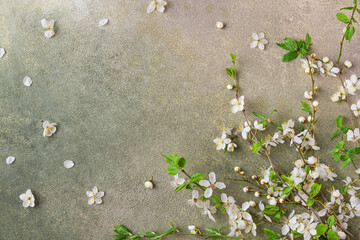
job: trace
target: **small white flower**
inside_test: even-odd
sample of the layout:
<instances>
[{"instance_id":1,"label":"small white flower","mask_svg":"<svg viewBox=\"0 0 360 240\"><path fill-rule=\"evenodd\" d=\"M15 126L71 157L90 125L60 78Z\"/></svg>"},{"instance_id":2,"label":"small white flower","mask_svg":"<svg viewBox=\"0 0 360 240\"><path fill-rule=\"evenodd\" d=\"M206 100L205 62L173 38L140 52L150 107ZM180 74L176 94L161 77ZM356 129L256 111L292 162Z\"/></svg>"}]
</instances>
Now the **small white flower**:
<instances>
[{"instance_id":1,"label":"small white flower","mask_svg":"<svg viewBox=\"0 0 360 240\"><path fill-rule=\"evenodd\" d=\"M222 133L222 136L219 138L214 139L214 144L215 142L217 146L216 148L217 150L221 150L225 149L226 145L226 144L230 144L231 143L231 139L226 137L226 133Z\"/></svg>"},{"instance_id":2,"label":"small white flower","mask_svg":"<svg viewBox=\"0 0 360 240\"><path fill-rule=\"evenodd\" d=\"M313 156L310 156L306 161L309 165L313 165L317 163L318 161L318 159Z\"/></svg>"},{"instance_id":3,"label":"small white flower","mask_svg":"<svg viewBox=\"0 0 360 240\"><path fill-rule=\"evenodd\" d=\"M360 132L359 128L355 128L354 131L350 129L348 130L347 135L347 141L354 142L355 142L359 141L360 137Z\"/></svg>"},{"instance_id":4,"label":"small white flower","mask_svg":"<svg viewBox=\"0 0 360 240\"><path fill-rule=\"evenodd\" d=\"M100 199L104 196L104 192L102 191L98 191L98 188L96 186L91 190L93 191L87 191L86 193L88 197L88 203L89 205L93 205L94 203L99 204L103 203L102 202L102 199Z\"/></svg>"},{"instance_id":5,"label":"small white flower","mask_svg":"<svg viewBox=\"0 0 360 240\"><path fill-rule=\"evenodd\" d=\"M57 124L55 123L54 123L49 124L51 123L47 121L44 121L43 124L44 131L43 134L44 137L48 137L52 136L52 134L56 132L56 128Z\"/></svg>"},{"instance_id":6,"label":"small white flower","mask_svg":"<svg viewBox=\"0 0 360 240\"><path fill-rule=\"evenodd\" d=\"M46 30L44 34L46 38L50 38L55 35L55 26L54 28L55 21L53 20L47 21L46 19L42 19L41 22L42 27Z\"/></svg>"},{"instance_id":7,"label":"small white flower","mask_svg":"<svg viewBox=\"0 0 360 240\"><path fill-rule=\"evenodd\" d=\"M258 123L257 119L255 122L254 120L254 128L259 131L263 131L266 130L266 129L262 123Z\"/></svg>"},{"instance_id":8,"label":"small white flower","mask_svg":"<svg viewBox=\"0 0 360 240\"><path fill-rule=\"evenodd\" d=\"M304 93L304 97L309 100L312 100L313 96L313 92L311 91L307 92L309 91L305 91Z\"/></svg>"},{"instance_id":9,"label":"small white flower","mask_svg":"<svg viewBox=\"0 0 360 240\"><path fill-rule=\"evenodd\" d=\"M348 60L347 59L344 63L344 65L346 68L350 68L352 65L352 63Z\"/></svg>"},{"instance_id":10,"label":"small white flower","mask_svg":"<svg viewBox=\"0 0 360 240\"><path fill-rule=\"evenodd\" d=\"M203 210L202 213L204 215L208 215L208 216L211 220L215 222L215 219L212 215L214 212L215 214L217 209L215 207L211 207L210 205L210 201L208 200L206 200L206 201L202 203Z\"/></svg>"},{"instance_id":11,"label":"small white flower","mask_svg":"<svg viewBox=\"0 0 360 240\"><path fill-rule=\"evenodd\" d=\"M319 103L318 101L314 101L313 104L314 107L316 107L320 104Z\"/></svg>"},{"instance_id":12,"label":"small white flower","mask_svg":"<svg viewBox=\"0 0 360 240\"><path fill-rule=\"evenodd\" d=\"M165 7L167 4L167 2L163 0L152 0L148 6L147 9L147 13L152 13L155 9L160 12L163 13L165 9Z\"/></svg>"},{"instance_id":13,"label":"small white flower","mask_svg":"<svg viewBox=\"0 0 360 240\"><path fill-rule=\"evenodd\" d=\"M66 160L65 162L64 160L64 167L68 169L72 168L74 166L74 162L70 160Z\"/></svg>"},{"instance_id":14,"label":"small white flower","mask_svg":"<svg viewBox=\"0 0 360 240\"><path fill-rule=\"evenodd\" d=\"M278 202L276 198L272 197L270 197L268 203L271 205L276 206Z\"/></svg>"},{"instance_id":15,"label":"small white flower","mask_svg":"<svg viewBox=\"0 0 360 240\"><path fill-rule=\"evenodd\" d=\"M3 57L5 53L5 49L4 48L0 48L0 58L2 58Z\"/></svg>"},{"instance_id":16,"label":"small white flower","mask_svg":"<svg viewBox=\"0 0 360 240\"><path fill-rule=\"evenodd\" d=\"M226 185L224 183L220 182L216 182L216 174L213 172L212 171L209 175L209 181L207 180L200 180L199 183L202 186L206 187L206 189L204 193L204 197L206 198L210 198L212 196L213 190L213 189L218 188L218 189L222 189L226 188Z\"/></svg>"},{"instance_id":17,"label":"small white flower","mask_svg":"<svg viewBox=\"0 0 360 240\"><path fill-rule=\"evenodd\" d=\"M239 111L243 111L244 109L244 96L242 96L238 99L234 98L235 99L232 99L230 103L234 106L232 108L232 113L235 113Z\"/></svg>"},{"instance_id":18,"label":"small white flower","mask_svg":"<svg viewBox=\"0 0 360 240\"><path fill-rule=\"evenodd\" d=\"M229 90L233 89L233 85L229 84L227 86L228 91Z\"/></svg>"},{"instance_id":19,"label":"small white flower","mask_svg":"<svg viewBox=\"0 0 360 240\"><path fill-rule=\"evenodd\" d=\"M328 63L330 61L328 57L324 57L323 60L324 63Z\"/></svg>"},{"instance_id":20,"label":"small white flower","mask_svg":"<svg viewBox=\"0 0 360 240\"><path fill-rule=\"evenodd\" d=\"M199 200L199 192L197 190L193 190L192 193L192 198L187 201L187 203L191 206L203 207L201 205L201 202L197 201Z\"/></svg>"},{"instance_id":21,"label":"small white flower","mask_svg":"<svg viewBox=\"0 0 360 240\"><path fill-rule=\"evenodd\" d=\"M35 198L30 189L29 189L24 193L19 196L19 197L23 202L23 207L27 208L27 207L31 206L29 207L34 207L35 205Z\"/></svg>"},{"instance_id":22,"label":"small white flower","mask_svg":"<svg viewBox=\"0 0 360 240\"><path fill-rule=\"evenodd\" d=\"M359 191L360 187L357 187L353 186L353 183L351 178L350 177L346 177L346 180L342 180L348 187L347 192L349 195L354 196L356 193L357 195L357 191L358 189Z\"/></svg>"},{"instance_id":23,"label":"small white flower","mask_svg":"<svg viewBox=\"0 0 360 240\"><path fill-rule=\"evenodd\" d=\"M170 182L170 185L175 188L176 187L184 183L185 181L185 179L183 178L179 178L178 174L177 174L175 175L174 176L174 180Z\"/></svg>"},{"instance_id":24,"label":"small white flower","mask_svg":"<svg viewBox=\"0 0 360 240\"><path fill-rule=\"evenodd\" d=\"M334 77L338 77L337 76L336 74L340 72L340 69L336 67L334 67L334 65L332 61L331 61L327 63L326 62L325 66L327 74Z\"/></svg>"},{"instance_id":25,"label":"small white flower","mask_svg":"<svg viewBox=\"0 0 360 240\"><path fill-rule=\"evenodd\" d=\"M350 107L353 112L354 116L356 117L360 115L360 100L358 100L357 104L352 104L351 107Z\"/></svg>"},{"instance_id":26,"label":"small white flower","mask_svg":"<svg viewBox=\"0 0 360 240\"><path fill-rule=\"evenodd\" d=\"M149 180L144 183L146 184L144 184L146 189L153 189L154 186L152 181L150 180Z\"/></svg>"},{"instance_id":27,"label":"small white flower","mask_svg":"<svg viewBox=\"0 0 360 240\"><path fill-rule=\"evenodd\" d=\"M300 122L305 123L306 119L302 116L298 118L299 123Z\"/></svg>"},{"instance_id":28,"label":"small white flower","mask_svg":"<svg viewBox=\"0 0 360 240\"><path fill-rule=\"evenodd\" d=\"M309 74L314 72L316 67L317 70L318 66L317 65L312 62L311 62L306 59L301 59L302 63L302 68L306 71L304 72Z\"/></svg>"},{"instance_id":29,"label":"small white flower","mask_svg":"<svg viewBox=\"0 0 360 240\"><path fill-rule=\"evenodd\" d=\"M188 228L190 232L190 233L194 234L198 234L199 233L199 229L197 227L193 225L189 225Z\"/></svg>"},{"instance_id":30,"label":"small white flower","mask_svg":"<svg viewBox=\"0 0 360 240\"><path fill-rule=\"evenodd\" d=\"M229 143L227 147L227 151L231 152L235 151L233 150L238 146L234 143Z\"/></svg>"},{"instance_id":31,"label":"small white flower","mask_svg":"<svg viewBox=\"0 0 360 240\"><path fill-rule=\"evenodd\" d=\"M251 207L255 207L256 205L256 203L255 202L251 200L250 202L249 200L249 203Z\"/></svg>"},{"instance_id":32,"label":"small white flower","mask_svg":"<svg viewBox=\"0 0 360 240\"><path fill-rule=\"evenodd\" d=\"M269 42L263 37L265 37L263 32L262 31L259 35L255 33L252 34L252 37L254 41L250 44L251 49L252 48L256 48L257 47L262 50L266 49L265 48L265 46L263 46Z\"/></svg>"},{"instance_id":33,"label":"small white flower","mask_svg":"<svg viewBox=\"0 0 360 240\"><path fill-rule=\"evenodd\" d=\"M23 80L23 84L28 87L30 87L32 85L32 81L30 77L26 76L25 76Z\"/></svg>"},{"instance_id":34,"label":"small white flower","mask_svg":"<svg viewBox=\"0 0 360 240\"><path fill-rule=\"evenodd\" d=\"M218 29L222 29L224 26L223 22L216 22L216 26Z\"/></svg>"},{"instance_id":35,"label":"small white flower","mask_svg":"<svg viewBox=\"0 0 360 240\"><path fill-rule=\"evenodd\" d=\"M99 22L98 26L101 27L107 24L108 23L108 19L104 18L105 19L101 19Z\"/></svg>"},{"instance_id":36,"label":"small white flower","mask_svg":"<svg viewBox=\"0 0 360 240\"><path fill-rule=\"evenodd\" d=\"M340 89L333 95L332 95L331 99L334 103L335 102L342 100L346 100L346 94L345 90L343 86L341 86L337 89Z\"/></svg>"},{"instance_id":37,"label":"small white flower","mask_svg":"<svg viewBox=\"0 0 360 240\"><path fill-rule=\"evenodd\" d=\"M6 160L6 163L10 165L11 164L15 161L15 157L11 156L8 156Z\"/></svg>"},{"instance_id":38,"label":"small white flower","mask_svg":"<svg viewBox=\"0 0 360 240\"><path fill-rule=\"evenodd\" d=\"M247 139L247 135L251 130L250 124L248 122L244 122L243 127L242 125L241 132L242 136L245 140Z\"/></svg>"},{"instance_id":39,"label":"small white flower","mask_svg":"<svg viewBox=\"0 0 360 240\"><path fill-rule=\"evenodd\" d=\"M345 82L345 87L346 91L350 94L355 95L356 90L360 90L360 81L359 83L358 78L357 76L353 74L350 78L351 79L346 79Z\"/></svg>"}]
</instances>

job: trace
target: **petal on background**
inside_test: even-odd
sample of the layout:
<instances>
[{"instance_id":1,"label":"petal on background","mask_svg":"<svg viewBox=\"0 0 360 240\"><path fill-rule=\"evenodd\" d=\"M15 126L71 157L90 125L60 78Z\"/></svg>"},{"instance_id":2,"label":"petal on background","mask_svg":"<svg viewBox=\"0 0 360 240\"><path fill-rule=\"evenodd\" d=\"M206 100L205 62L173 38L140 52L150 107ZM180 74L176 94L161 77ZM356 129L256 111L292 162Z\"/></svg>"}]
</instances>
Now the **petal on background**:
<instances>
[{"instance_id":1,"label":"petal on background","mask_svg":"<svg viewBox=\"0 0 360 240\"><path fill-rule=\"evenodd\" d=\"M259 42L258 41L254 41L250 44L250 48L254 48L257 47L257 46Z\"/></svg>"},{"instance_id":2,"label":"petal on background","mask_svg":"<svg viewBox=\"0 0 360 240\"><path fill-rule=\"evenodd\" d=\"M23 80L23 84L28 87L30 87L32 85L32 81L30 77L26 76L25 76Z\"/></svg>"},{"instance_id":3,"label":"petal on background","mask_svg":"<svg viewBox=\"0 0 360 240\"><path fill-rule=\"evenodd\" d=\"M258 44L259 49L264 50L264 44L260 42Z\"/></svg>"},{"instance_id":4,"label":"petal on background","mask_svg":"<svg viewBox=\"0 0 360 240\"><path fill-rule=\"evenodd\" d=\"M262 39L265 37L264 33L262 32L259 34L259 38Z\"/></svg>"},{"instance_id":5,"label":"petal on background","mask_svg":"<svg viewBox=\"0 0 360 240\"><path fill-rule=\"evenodd\" d=\"M100 20L98 25L100 26L98 27L101 27L107 24L108 23L108 19L105 18Z\"/></svg>"},{"instance_id":6,"label":"petal on background","mask_svg":"<svg viewBox=\"0 0 360 240\"><path fill-rule=\"evenodd\" d=\"M74 162L70 160L66 160L65 162L64 160L64 167L68 169L73 167L74 166Z\"/></svg>"},{"instance_id":7,"label":"petal on background","mask_svg":"<svg viewBox=\"0 0 360 240\"><path fill-rule=\"evenodd\" d=\"M154 11L156 7L154 2L152 1L147 8L147 13L150 13Z\"/></svg>"},{"instance_id":8,"label":"petal on background","mask_svg":"<svg viewBox=\"0 0 360 240\"><path fill-rule=\"evenodd\" d=\"M216 176L214 172L211 172L209 175L209 180L211 184L214 184L216 181Z\"/></svg>"},{"instance_id":9,"label":"petal on background","mask_svg":"<svg viewBox=\"0 0 360 240\"><path fill-rule=\"evenodd\" d=\"M2 58L3 57L5 53L5 49L4 48L0 48L0 58Z\"/></svg>"},{"instance_id":10,"label":"petal on background","mask_svg":"<svg viewBox=\"0 0 360 240\"><path fill-rule=\"evenodd\" d=\"M204 193L204 197L206 198L210 198L212 196L213 190L211 188L207 188Z\"/></svg>"},{"instance_id":11,"label":"petal on background","mask_svg":"<svg viewBox=\"0 0 360 240\"><path fill-rule=\"evenodd\" d=\"M45 31L44 35L46 38L50 38L55 35L55 32L52 30L49 30Z\"/></svg>"},{"instance_id":12,"label":"petal on background","mask_svg":"<svg viewBox=\"0 0 360 240\"><path fill-rule=\"evenodd\" d=\"M253 32L252 37L254 40L258 40L259 38L257 34L255 32L254 34Z\"/></svg>"},{"instance_id":13,"label":"petal on background","mask_svg":"<svg viewBox=\"0 0 360 240\"><path fill-rule=\"evenodd\" d=\"M8 156L6 160L7 165L8 164L12 164L14 162L15 158L15 157L12 156Z\"/></svg>"}]
</instances>

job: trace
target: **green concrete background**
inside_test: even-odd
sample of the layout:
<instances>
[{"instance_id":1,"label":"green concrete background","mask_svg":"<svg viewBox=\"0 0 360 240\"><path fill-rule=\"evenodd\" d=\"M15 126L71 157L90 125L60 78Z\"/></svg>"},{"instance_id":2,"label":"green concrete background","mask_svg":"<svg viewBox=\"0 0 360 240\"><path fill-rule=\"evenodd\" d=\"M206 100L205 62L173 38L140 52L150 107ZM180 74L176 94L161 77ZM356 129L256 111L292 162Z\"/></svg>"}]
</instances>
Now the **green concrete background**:
<instances>
[{"instance_id":1,"label":"green concrete background","mask_svg":"<svg viewBox=\"0 0 360 240\"><path fill-rule=\"evenodd\" d=\"M263 160L249 153L244 144L239 144L239 150L231 154L222 154L216 151L213 139L219 136L218 126L224 123L235 126L243 119L241 114L231 114L229 101L234 97L234 92L227 90L225 85L232 83L223 70L231 64L229 53L237 54L241 93L245 95L246 109L266 113L278 108L280 121L298 118L301 113L299 103L303 98L303 92L311 88L309 77L303 72L299 59L287 64L280 62L284 51L275 45L285 37L304 38L307 32L312 36L315 53L336 60L343 26L335 17L339 8L351 5L351 1L259 1L213 0L189 1L169 1L165 13L146 14L148 1L100 0L13 0L0 0L0 47L4 47L7 53L0 61L1 82L0 89L0 157L1 161L0 174L0 239L110 239L114 225L122 223L135 232L145 230L162 231L167 229L169 220L186 232L188 224L195 224L201 227L226 225L226 218L219 213L215 224L186 205L186 201L190 196L190 192L173 193L169 183L171 177L166 174L166 165L160 154L178 153L188 159L187 169L191 173L216 171L218 179L227 183L226 192L234 196L239 203L254 197L242 193L241 189L245 185L227 181L226 177L235 176L232 169L237 165L243 167L249 175L258 173L259 166L267 166ZM333 144L327 140L334 129L334 119L337 114L350 115L345 104L332 104L330 98L340 84L338 79L317 77L320 121L317 135L320 142L322 161L330 163L330 158L326 154ZM351 46L345 44L343 58L353 61L352 73L359 73L359 34L355 33ZM297 159L295 151L284 146L274 151L274 161L287 170L293 167L289 164ZM94 206L87 205L86 192L94 186L105 192L103 204ZM265 51L250 48L251 34L263 31L269 41ZM24 209L18 196L29 188L33 189L37 201L34 209ZM41 18L56 19L56 35L50 39L45 38L40 22ZM58 123L58 131L50 139L42 136L41 119ZM143 183L154 176L155 190L145 190ZM62 163L69 158L76 163L73 169L65 169ZM22 80L26 75L32 78L33 84L30 88L23 86ZM352 168L337 173L342 178L355 175ZM17 157L13 165L6 165L5 160L10 155ZM220 31L214 26L217 21L225 22L226 27ZM99 29L98 22L103 18L109 18L109 23ZM357 228L355 223L350 230L356 234ZM258 239L264 239L259 230ZM189 239L178 237L168 239Z\"/></svg>"}]
</instances>

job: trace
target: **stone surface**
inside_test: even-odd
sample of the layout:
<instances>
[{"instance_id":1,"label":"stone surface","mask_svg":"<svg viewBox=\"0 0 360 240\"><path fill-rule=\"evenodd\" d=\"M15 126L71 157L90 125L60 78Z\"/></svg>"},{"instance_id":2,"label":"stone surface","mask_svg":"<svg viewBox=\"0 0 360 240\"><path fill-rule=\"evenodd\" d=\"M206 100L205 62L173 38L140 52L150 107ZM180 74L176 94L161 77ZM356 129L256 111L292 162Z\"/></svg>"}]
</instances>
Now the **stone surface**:
<instances>
[{"instance_id":1,"label":"stone surface","mask_svg":"<svg viewBox=\"0 0 360 240\"><path fill-rule=\"evenodd\" d=\"M0 171L0 239L110 239L114 225L122 223L135 232L146 230L162 231L167 229L169 220L185 232L189 223L201 227L226 225L226 217L218 212L216 224L185 204L191 192L173 193L161 154L178 153L188 159L187 170L192 173L216 171L217 177L229 185L226 192L234 196L239 203L252 197L241 192L243 184L228 181L225 177L234 176L233 167L239 164L250 175L258 173L260 166L268 167L262 159L249 153L243 143L239 144L239 150L232 154L217 152L213 140L220 135L217 127L224 123L234 126L244 120L240 114L231 114L229 102L235 93L226 89L227 84L232 83L223 70L231 64L229 53L235 53L238 57L237 67L241 90L245 97L247 111L267 113L276 108L279 112L275 117L283 121L302 115L299 101L303 99L303 92L311 88L309 77L304 73L298 60L288 63L280 62L284 51L274 44L286 37L303 38L307 32L312 36L315 52L320 56L329 56L334 61L337 57L343 24L334 18L339 8L352 4L332 0L306 1L259 1L212 0L202 1L169 1L164 13L145 14L149 1L100 0L68 0L58 1L2 0L0 4L0 47L5 48L7 53L0 61L0 70L2 74L0 120L0 158L4 159L11 153L18 159L11 165L2 164ZM318 129L322 160L338 169L338 164L331 162L327 153L333 144L327 140L334 129L334 119L337 114L350 115L345 104L332 104L330 98L340 83L338 79L317 77L320 123ZM360 74L359 34L355 33L351 46L345 42L342 60L350 59L354 65L351 72ZM297 158L294 150L283 146L273 152L275 161L286 171ZM251 33L264 31L269 42L265 51L250 49ZM91 206L87 205L86 192L95 186L106 192L101 205ZM36 208L23 209L18 195L30 187L36 198ZM46 40L40 22L43 18L56 20L56 36ZM42 137L42 124L44 120L58 123L57 132L50 138ZM62 162L70 158L77 164L72 170L65 169ZM29 88L23 86L22 80L25 75L31 76L34 84ZM153 190L144 189L144 184L152 175L155 186ZM353 168L338 172L339 177L354 176ZM109 23L99 29L98 24L101 18L109 18ZM220 31L214 24L219 20L227 26ZM357 234L356 222L350 230ZM258 239L264 238L260 231ZM187 239L172 237L168 239Z\"/></svg>"}]
</instances>

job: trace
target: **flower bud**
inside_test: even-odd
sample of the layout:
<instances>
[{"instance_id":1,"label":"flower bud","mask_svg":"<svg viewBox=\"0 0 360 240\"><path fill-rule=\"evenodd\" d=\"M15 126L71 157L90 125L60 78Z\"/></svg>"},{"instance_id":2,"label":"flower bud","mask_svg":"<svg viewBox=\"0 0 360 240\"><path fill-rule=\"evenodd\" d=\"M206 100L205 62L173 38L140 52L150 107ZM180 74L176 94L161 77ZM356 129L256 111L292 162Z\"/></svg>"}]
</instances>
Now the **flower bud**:
<instances>
[{"instance_id":1,"label":"flower bud","mask_svg":"<svg viewBox=\"0 0 360 240\"><path fill-rule=\"evenodd\" d=\"M318 87L316 86L314 86L314 92L316 93L318 91Z\"/></svg>"},{"instance_id":2,"label":"flower bud","mask_svg":"<svg viewBox=\"0 0 360 240\"><path fill-rule=\"evenodd\" d=\"M295 163L296 167L301 168L303 167L305 163L304 162L302 159L299 159L295 161Z\"/></svg>"},{"instance_id":3,"label":"flower bud","mask_svg":"<svg viewBox=\"0 0 360 240\"><path fill-rule=\"evenodd\" d=\"M313 156L311 156L305 161L309 164L312 165L316 164L318 160L316 160L318 159Z\"/></svg>"},{"instance_id":4,"label":"flower bud","mask_svg":"<svg viewBox=\"0 0 360 240\"><path fill-rule=\"evenodd\" d=\"M243 176L245 176L245 172L243 171L242 171L239 173Z\"/></svg>"},{"instance_id":5,"label":"flower bud","mask_svg":"<svg viewBox=\"0 0 360 240\"><path fill-rule=\"evenodd\" d=\"M298 118L299 123L300 122L305 123L306 119L302 116Z\"/></svg>"},{"instance_id":6,"label":"flower bud","mask_svg":"<svg viewBox=\"0 0 360 240\"><path fill-rule=\"evenodd\" d=\"M241 172L241 168L237 166L234 168L234 170L235 172L240 173Z\"/></svg>"},{"instance_id":7,"label":"flower bud","mask_svg":"<svg viewBox=\"0 0 360 240\"><path fill-rule=\"evenodd\" d=\"M234 86L230 84L228 84L227 87L227 89L231 90L231 88L232 90Z\"/></svg>"},{"instance_id":8,"label":"flower bud","mask_svg":"<svg viewBox=\"0 0 360 240\"><path fill-rule=\"evenodd\" d=\"M313 104L314 107L316 107L320 104L319 103L318 101L314 101Z\"/></svg>"},{"instance_id":9,"label":"flower bud","mask_svg":"<svg viewBox=\"0 0 360 240\"><path fill-rule=\"evenodd\" d=\"M257 180L258 178L258 176L254 175L252 177L253 180Z\"/></svg>"},{"instance_id":10,"label":"flower bud","mask_svg":"<svg viewBox=\"0 0 360 240\"><path fill-rule=\"evenodd\" d=\"M273 197L271 197L268 202L269 202L270 205L276 206L278 202L278 200Z\"/></svg>"},{"instance_id":11,"label":"flower bud","mask_svg":"<svg viewBox=\"0 0 360 240\"><path fill-rule=\"evenodd\" d=\"M317 54L313 53L311 54L311 58L316 59L316 55Z\"/></svg>"},{"instance_id":12,"label":"flower bud","mask_svg":"<svg viewBox=\"0 0 360 240\"><path fill-rule=\"evenodd\" d=\"M264 185L266 184L266 181L263 179L261 179L260 182L263 186Z\"/></svg>"},{"instance_id":13,"label":"flower bud","mask_svg":"<svg viewBox=\"0 0 360 240\"><path fill-rule=\"evenodd\" d=\"M324 63L328 63L330 61L328 57L324 57L323 60Z\"/></svg>"},{"instance_id":14,"label":"flower bud","mask_svg":"<svg viewBox=\"0 0 360 240\"><path fill-rule=\"evenodd\" d=\"M249 203L251 207L255 207L256 205L256 203L255 202L251 200L250 202L249 200Z\"/></svg>"},{"instance_id":15,"label":"flower bud","mask_svg":"<svg viewBox=\"0 0 360 240\"><path fill-rule=\"evenodd\" d=\"M281 203L285 203L287 201L283 198L282 198L278 201Z\"/></svg>"},{"instance_id":16,"label":"flower bud","mask_svg":"<svg viewBox=\"0 0 360 240\"><path fill-rule=\"evenodd\" d=\"M311 90L310 92L306 91L304 93L304 97L309 100L312 100L313 96L313 92Z\"/></svg>"},{"instance_id":17,"label":"flower bud","mask_svg":"<svg viewBox=\"0 0 360 240\"><path fill-rule=\"evenodd\" d=\"M145 188L150 189L151 189L155 186L153 186L153 182L150 180L149 180L145 182Z\"/></svg>"},{"instance_id":18,"label":"flower bud","mask_svg":"<svg viewBox=\"0 0 360 240\"><path fill-rule=\"evenodd\" d=\"M344 65L346 68L350 68L352 65L352 63L348 60L347 59L344 63Z\"/></svg>"},{"instance_id":19,"label":"flower bud","mask_svg":"<svg viewBox=\"0 0 360 240\"><path fill-rule=\"evenodd\" d=\"M261 193L257 191L257 192L254 193L255 197L260 197L261 195Z\"/></svg>"},{"instance_id":20,"label":"flower bud","mask_svg":"<svg viewBox=\"0 0 360 240\"><path fill-rule=\"evenodd\" d=\"M272 196L271 195L267 195L267 199L270 199Z\"/></svg>"},{"instance_id":21,"label":"flower bud","mask_svg":"<svg viewBox=\"0 0 360 240\"><path fill-rule=\"evenodd\" d=\"M216 26L218 29L222 29L224 26L223 22L216 22Z\"/></svg>"},{"instance_id":22,"label":"flower bud","mask_svg":"<svg viewBox=\"0 0 360 240\"><path fill-rule=\"evenodd\" d=\"M312 120L312 116L308 116L308 122L312 122L313 118Z\"/></svg>"},{"instance_id":23,"label":"flower bud","mask_svg":"<svg viewBox=\"0 0 360 240\"><path fill-rule=\"evenodd\" d=\"M248 187L244 187L243 190L245 193L248 192L249 192L250 188L247 186Z\"/></svg>"}]
</instances>

